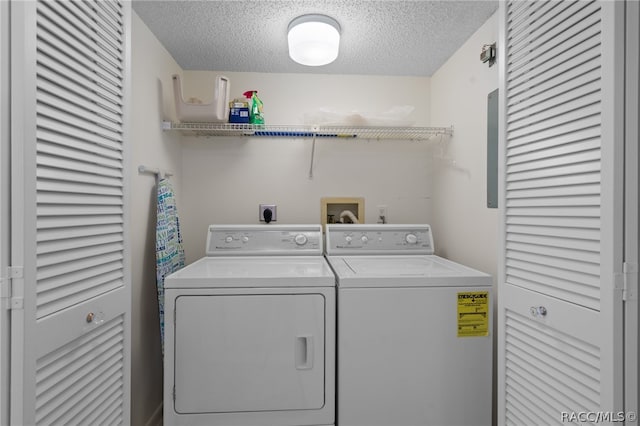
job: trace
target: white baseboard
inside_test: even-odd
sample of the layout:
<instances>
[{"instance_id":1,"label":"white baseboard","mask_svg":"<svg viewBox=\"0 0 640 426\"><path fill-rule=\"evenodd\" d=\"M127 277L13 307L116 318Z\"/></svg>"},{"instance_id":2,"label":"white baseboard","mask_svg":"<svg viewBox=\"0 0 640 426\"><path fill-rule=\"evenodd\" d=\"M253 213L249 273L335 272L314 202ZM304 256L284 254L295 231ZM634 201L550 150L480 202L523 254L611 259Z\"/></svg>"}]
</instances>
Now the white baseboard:
<instances>
[{"instance_id":1,"label":"white baseboard","mask_svg":"<svg viewBox=\"0 0 640 426\"><path fill-rule=\"evenodd\" d=\"M161 402L160 404L153 413L146 423L145 426L163 426L163 403Z\"/></svg>"}]
</instances>

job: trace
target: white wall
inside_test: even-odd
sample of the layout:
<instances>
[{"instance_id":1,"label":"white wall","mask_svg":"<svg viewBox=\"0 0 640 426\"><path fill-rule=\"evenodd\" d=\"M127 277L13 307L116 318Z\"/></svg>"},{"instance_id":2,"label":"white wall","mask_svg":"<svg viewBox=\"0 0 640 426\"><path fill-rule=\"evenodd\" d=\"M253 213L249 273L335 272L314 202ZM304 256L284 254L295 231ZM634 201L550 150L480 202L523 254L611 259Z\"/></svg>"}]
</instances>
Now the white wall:
<instances>
[{"instance_id":1,"label":"white wall","mask_svg":"<svg viewBox=\"0 0 640 426\"><path fill-rule=\"evenodd\" d=\"M487 209L486 183L487 133L487 95L498 87L498 66L490 67L478 59L482 46L498 40L498 16L496 12L432 77L431 82L432 104L432 122L447 122L454 126L453 137L445 144L434 151L433 186L433 210L432 221L436 251L440 255L491 274L494 278L494 355L497 345L496 321L497 315L497 288L496 279L498 259L498 225L500 217L498 209ZM493 374L493 424L496 424L496 357L494 357Z\"/></svg>"},{"instance_id":2,"label":"white wall","mask_svg":"<svg viewBox=\"0 0 640 426\"><path fill-rule=\"evenodd\" d=\"M206 227L212 223L258 223L258 203L277 203L278 223L320 223L320 199L326 196L365 197L365 222L374 224L377 219L377 205L388 205L388 220L393 223L429 222L432 208L431 198L429 142L348 140L319 140L316 145L313 178L309 178L311 139L203 138L185 137L183 143L183 176L182 211L188 212L188 220L182 220L187 262L191 262L204 255ZM411 105L416 108L410 117L416 125L429 126L430 107L429 78L421 77L341 76L302 74L222 73L231 79L232 97L241 96L244 91L255 88L263 101L266 124L302 124L304 113L312 113L323 107L345 112L378 113L386 111L395 105ZM216 72L188 72L184 73L185 98L198 97L206 101L210 98Z\"/></svg>"},{"instance_id":3,"label":"white wall","mask_svg":"<svg viewBox=\"0 0 640 426\"><path fill-rule=\"evenodd\" d=\"M133 116L132 125L132 197L131 201L132 279L132 384L131 425L158 424L161 418L163 370L161 353L155 269L155 226L156 214L155 179L153 175L138 174L137 167L141 165L170 171L175 174L171 179L179 198L180 191L181 149L178 135L161 131L161 125L166 111L173 111L171 75L182 70L137 15L133 12L132 23Z\"/></svg>"},{"instance_id":4,"label":"white wall","mask_svg":"<svg viewBox=\"0 0 640 426\"><path fill-rule=\"evenodd\" d=\"M498 66L490 67L478 59L482 46L496 41L498 29L497 13L493 15L431 78L431 122L436 123L445 123L454 127L453 136L445 143L434 150L432 223L437 254L481 270L496 277L497 265L498 209L487 209L486 183L487 133L487 95L498 87Z\"/></svg>"}]
</instances>

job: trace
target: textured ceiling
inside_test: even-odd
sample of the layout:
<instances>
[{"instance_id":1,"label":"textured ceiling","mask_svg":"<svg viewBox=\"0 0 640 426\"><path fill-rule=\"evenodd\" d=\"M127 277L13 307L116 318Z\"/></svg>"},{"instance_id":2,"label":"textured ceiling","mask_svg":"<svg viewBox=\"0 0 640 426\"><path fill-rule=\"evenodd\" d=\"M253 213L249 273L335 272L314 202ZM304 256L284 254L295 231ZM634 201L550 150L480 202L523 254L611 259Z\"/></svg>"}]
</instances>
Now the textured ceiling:
<instances>
[{"instance_id":1,"label":"textured ceiling","mask_svg":"<svg viewBox=\"0 0 640 426\"><path fill-rule=\"evenodd\" d=\"M164 1L134 0L133 7L136 12L184 70L209 70L239 72L348 74L414 76L431 76L497 9L499 1L480 1L322 0L311 1L253 0L213 0L205 1L183 0ZM319 13L329 15L338 21L342 29L339 58L331 64L319 67L306 67L293 62L288 55L286 33L289 22L296 17L307 13ZM496 40L484 40L488 44ZM478 45L478 56L482 46Z\"/></svg>"}]
</instances>

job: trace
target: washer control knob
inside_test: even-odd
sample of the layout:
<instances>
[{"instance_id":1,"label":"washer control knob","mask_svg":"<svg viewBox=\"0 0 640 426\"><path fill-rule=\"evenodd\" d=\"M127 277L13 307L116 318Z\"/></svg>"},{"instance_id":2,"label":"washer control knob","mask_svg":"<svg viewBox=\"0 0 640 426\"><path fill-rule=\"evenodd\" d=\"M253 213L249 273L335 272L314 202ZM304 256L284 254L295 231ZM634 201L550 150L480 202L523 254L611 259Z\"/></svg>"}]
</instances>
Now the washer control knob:
<instances>
[{"instance_id":1,"label":"washer control knob","mask_svg":"<svg viewBox=\"0 0 640 426\"><path fill-rule=\"evenodd\" d=\"M245 243L249 241L249 237L247 236L243 236L242 239L243 243L244 241Z\"/></svg>"},{"instance_id":2,"label":"washer control knob","mask_svg":"<svg viewBox=\"0 0 640 426\"><path fill-rule=\"evenodd\" d=\"M347 235L346 237L345 235L345 241L349 243L351 242L353 238L352 237L351 235Z\"/></svg>"},{"instance_id":3,"label":"washer control knob","mask_svg":"<svg viewBox=\"0 0 640 426\"><path fill-rule=\"evenodd\" d=\"M294 239L295 243L298 245L302 245L306 244L308 240L305 234L297 234Z\"/></svg>"},{"instance_id":4,"label":"washer control knob","mask_svg":"<svg viewBox=\"0 0 640 426\"><path fill-rule=\"evenodd\" d=\"M361 241L364 243L368 242L369 239L368 236L364 235L361 237Z\"/></svg>"},{"instance_id":5,"label":"washer control knob","mask_svg":"<svg viewBox=\"0 0 640 426\"><path fill-rule=\"evenodd\" d=\"M417 236L414 234L410 234L412 233L405 235L405 241L409 244L416 244L417 242Z\"/></svg>"},{"instance_id":6,"label":"washer control knob","mask_svg":"<svg viewBox=\"0 0 640 426\"><path fill-rule=\"evenodd\" d=\"M231 243L233 241L233 237L232 236L228 236L225 238L225 242L227 243Z\"/></svg>"}]
</instances>

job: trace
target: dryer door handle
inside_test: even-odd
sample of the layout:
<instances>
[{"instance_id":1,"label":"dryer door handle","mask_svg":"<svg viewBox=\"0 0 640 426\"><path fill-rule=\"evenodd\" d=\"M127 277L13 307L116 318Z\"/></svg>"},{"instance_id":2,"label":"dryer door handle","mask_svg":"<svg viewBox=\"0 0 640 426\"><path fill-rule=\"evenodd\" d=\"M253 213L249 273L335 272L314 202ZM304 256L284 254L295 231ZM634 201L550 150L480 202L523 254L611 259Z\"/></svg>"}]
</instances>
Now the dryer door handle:
<instances>
[{"instance_id":1,"label":"dryer door handle","mask_svg":"<svg viewBox=\"0 0 640 426\"><path fill-rule=\"evenodd\" d=\"M301 370L308 370L313 368L313 355L314 353L313 336L307 335L302 336L297 336L295 340L295 361L296 369Z\"/></svg>"}]
</instances>

